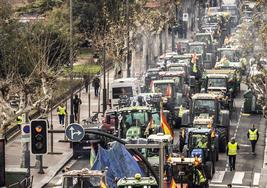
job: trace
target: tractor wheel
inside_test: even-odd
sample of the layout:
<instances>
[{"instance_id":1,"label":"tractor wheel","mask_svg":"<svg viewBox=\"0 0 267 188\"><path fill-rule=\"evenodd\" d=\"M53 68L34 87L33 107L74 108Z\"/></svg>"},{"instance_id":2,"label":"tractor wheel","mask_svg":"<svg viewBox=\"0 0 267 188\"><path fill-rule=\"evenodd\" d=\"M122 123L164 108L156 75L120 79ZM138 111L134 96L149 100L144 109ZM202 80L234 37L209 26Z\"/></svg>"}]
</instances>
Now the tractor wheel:
<instances>
[{"instance_id":1,"label":"tractor wheel","mask_svg":"<svg viewBox=\"0 0 267 188\"><path fill-rule=\"evenodd\" d=\"M225 153L226 151L226 140L225 135L223 138L222 136L219 140L219 150L220 152Z\"/></svg>"},{"instance_id":2,"label":"tractor wheel","mask_svg":"<svg viewBox=\"0 0 267 188\"><path fill-rule=\"evenodd\" d=\"M219 153L220 152L216 151L216 161L219 161Z\"/></svg>"},{"instance_id":3,"label":"tractor wheel","mask_svg":"<svg viewBox=\"0 0 267 188\"><path fill-rule=\"evenodd\" d=\"M212 179L213 174L212 170L213 172L213 163L211 161L207 161L206 164L206 176L208 179Z\"/></svg>"}]
</instances>

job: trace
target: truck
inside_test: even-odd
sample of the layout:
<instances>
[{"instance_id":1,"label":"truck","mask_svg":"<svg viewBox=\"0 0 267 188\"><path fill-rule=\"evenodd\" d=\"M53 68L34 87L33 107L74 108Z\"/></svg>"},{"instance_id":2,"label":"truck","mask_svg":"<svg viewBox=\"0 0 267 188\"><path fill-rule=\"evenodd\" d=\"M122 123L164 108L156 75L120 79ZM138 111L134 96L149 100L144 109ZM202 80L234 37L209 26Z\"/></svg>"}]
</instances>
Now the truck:
<instances>
[{"instance_id":1,"label":"truck","mask_svg":"<svg viewBox=\"0 0 267 188\"><path fill-rule=\"evenodd\" d=\"M110 93L111 103L112 108L114 108L118 106L120 97L123 96L132 97L140 93L141 93L141 86L140 81L136 78L120 78L122 79L117 79L112 82L111 85L111 89Z\"/></svg>"},{"instance_id":2,"label":"truck","mask_svg":"<svg viewBox=\"0 0 267 188\"><path fill-rule=\"evenodd\" d=\"M212 119L214 127L219 136L219 151L221 152L225 152L226 146L228 142L229 138L230 124L229 110L223 109L220 108L220 102L217 96L211 93L198 93L194 95L193 94L189 109L185 110L183 115L182 118L182 125L187 127L191 127L193 124L195 118L199 116L205 115L209 117L208 118Z\"/></svg>"},{"instance_id":3,"label":"truck","mask_svg":"<svg viewBox=\"0 0 267 188\"><path fill-rule=\"evenodd\" d=\"M75 170L64 172L63 176L62 177L62 188L68 188L73 187L86 188L90 187L91 188L98 188L104 185L106 185L107 187L106 172L107 171L91 170L85 168L80 170Z\"/></svg>"}]
</instances>

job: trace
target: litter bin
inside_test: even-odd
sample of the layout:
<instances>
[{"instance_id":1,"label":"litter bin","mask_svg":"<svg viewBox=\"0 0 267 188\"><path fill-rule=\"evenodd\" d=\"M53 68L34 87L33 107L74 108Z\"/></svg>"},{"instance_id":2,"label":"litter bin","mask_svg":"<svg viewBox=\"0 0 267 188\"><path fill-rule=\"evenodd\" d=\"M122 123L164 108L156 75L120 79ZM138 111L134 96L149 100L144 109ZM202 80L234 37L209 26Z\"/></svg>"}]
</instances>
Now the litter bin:
<instances>
[{"instance_id":1,"label":"litter bin","mask_svg":"<svg viewBox=\"0 0 267 188\"><path fill-rule=\"evenodd\" d=\"M244 102L243 113L262 113L262 109L260 105L257 104L255 95L253 94L251 90L249 90L245 92L243 96L244 96L245 101Z\"/></svg>"}]
</instances>

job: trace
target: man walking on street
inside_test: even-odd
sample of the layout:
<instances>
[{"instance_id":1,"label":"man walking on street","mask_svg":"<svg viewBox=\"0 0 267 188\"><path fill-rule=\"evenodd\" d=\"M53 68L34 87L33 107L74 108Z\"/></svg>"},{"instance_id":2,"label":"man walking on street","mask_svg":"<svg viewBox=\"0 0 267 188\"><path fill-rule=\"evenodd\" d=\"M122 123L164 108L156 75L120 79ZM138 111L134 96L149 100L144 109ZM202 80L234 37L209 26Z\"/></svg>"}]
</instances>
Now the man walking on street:
<instances>
[{"instance_id":1,"label":"man walking on street","mask_svg":"<svg viewBox=\"0 0 267 188\"><path fill-rule=\"evenodd\" d=\"M237 151L239 148L239 147L234 137L232 137L230 142L228 142L227 149L227 154L229 158L229 161L230 171L235 170L235 166Z\"/></svg>"},{"instance_id":2,"label":"man walking on street","mask_svg":"<svg viewBox=\"0 0 267 188\"><path fill-rule=\"evenodd\" d=\"M63 125L64 127L64 121L66 113L67 113L66 108L63 104L60 104L57 109L58 117L59 115L59 121L60 125Z\"/></svg>"},{"instance_id":3,"label":"man walking on street","mask_svg":"<svg viewBox=\"0 0 267 188\"><path fill-rule=\"evenodd\" d=\"M252 154L254 155L256 154L255 151L256 144L258 140L259 136L258 130L256 129L254 124L253 123L252 128L249 129L247 135L248 138L251 143L252 149Z\"/></svg>"},{"instance_id":4,"label":"man walking on street","mask_svg":"<svg viewBox=\"0 0 267 188\"><path fill-rule=\"evenodd\" d=\"M80 98L79 98L77 94L76 94L74 99L73 100L73 105L74 115L75 121L78 121L79 109L81 103L82 105L82 102Z\"/></svg>"},{"instance_id":5,"label":"man walking on street","mask_svg":"<svg viewBox=\"0 0 267 188\"><path fill-rule=\"evenodd\" d=\"M100 79L97 77L95 77L93 81L93 84L95 92L95 97L97 97L99 92L100 83Z\"/></svg>"}]
</instances>

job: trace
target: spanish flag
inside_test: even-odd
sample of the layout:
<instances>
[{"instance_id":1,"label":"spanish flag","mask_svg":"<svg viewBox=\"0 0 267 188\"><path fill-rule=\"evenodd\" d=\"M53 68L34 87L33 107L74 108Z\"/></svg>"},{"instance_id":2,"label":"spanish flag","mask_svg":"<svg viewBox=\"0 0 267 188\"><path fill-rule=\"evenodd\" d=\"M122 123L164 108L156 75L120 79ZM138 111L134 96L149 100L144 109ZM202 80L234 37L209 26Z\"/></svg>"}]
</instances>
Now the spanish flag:
<instances>
[{"instance_id":1,"label":"spanish flag","mask_svg":"<svg viewBox=\"0 0 267 188\"><path fill-rule=\"evenodd\" d=\"M106 184L102 181L100 183L100 188L107 188Z\"/></svg>"},{"instance_id":2,"label":"spanish flag","mask_svg":"<svg viewBox=\"0 0 267 188\"><path fill-rule=\"evenodd\" d=\"M174 178L172 178L170 186L170 188L177 188L177 184L175 182Z\"/></svg>"},{"instance_id":3,"label":"spanish flag","mask_svg":"<svg viewBox=\"0 0 267 188\"><path fill-rule=\"evenodd\" d=\"M171 135L172 139L174 138L174 133L167 121L167 120L162 110L161 111L161 126L163 130L164 134L169 135Z\"/></svg>"},{"instance_id":4,"label":"spanish flag","mask_svg":"<svg viewBox=\"0 0 267 188\"><path fill-rule=\"evenodd\" d=\"M170 84L168 84L166 90L166 96L171 97L172 93L172 89Z\"/></svg>"}]
</instances>

